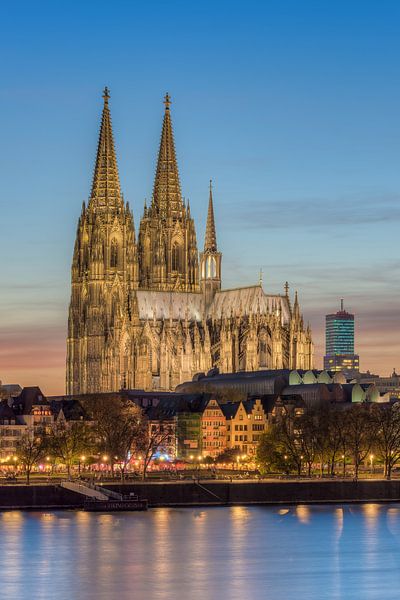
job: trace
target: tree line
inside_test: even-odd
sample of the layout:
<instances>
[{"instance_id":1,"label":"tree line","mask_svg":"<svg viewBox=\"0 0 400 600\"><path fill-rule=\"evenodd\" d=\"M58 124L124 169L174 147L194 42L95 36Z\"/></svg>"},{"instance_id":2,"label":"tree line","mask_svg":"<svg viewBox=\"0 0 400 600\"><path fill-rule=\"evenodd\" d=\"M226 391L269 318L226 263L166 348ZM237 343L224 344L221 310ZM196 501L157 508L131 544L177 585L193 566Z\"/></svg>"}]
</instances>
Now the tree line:
<instances>
[{"instance_id":1,"label":"tree line","mask_svg":"<svg viewBox=\"0 0 400 600\"><path fill-rule=\"evenodd\" d=\"M393 468L400 458L400 403L381 404L377 403L359 403L350 405L328 405L316 407L300 408L288 405L282 408L271 427L263 435L258 446L257 459L263 472L270 473L275 472L311 476L317 467L321 475L346 475L351 464L354 479L358 479L361 466L370 459L382 464L384 477L391 478Z\"/></svg>"},{"instance_id":2,"label":"tree line","mask_svg":"<svg viewBox=\"0 0 400 600\"><path fill-rule=\"evenodd\" d=\"M82 404L88 416L87 420L67 422L63 420L40 431L30 432L21 437L17 444L16 452L18 460L25 473L28 485L33 467L49 457L53 463L64 464L70 477L73 465L80 464L82 455L93 462L103 462L100 456L105 456L114 476L118 464L118 473L123 479L130 458L136 454L142 454L142 477L145 478L149 464L160 446L164 445L170 432L167 426L163 430L149 431L147 421L141 409L131 401L116 395L105 397L93 395L85 399Z\"/></svg>"}]
</instances>

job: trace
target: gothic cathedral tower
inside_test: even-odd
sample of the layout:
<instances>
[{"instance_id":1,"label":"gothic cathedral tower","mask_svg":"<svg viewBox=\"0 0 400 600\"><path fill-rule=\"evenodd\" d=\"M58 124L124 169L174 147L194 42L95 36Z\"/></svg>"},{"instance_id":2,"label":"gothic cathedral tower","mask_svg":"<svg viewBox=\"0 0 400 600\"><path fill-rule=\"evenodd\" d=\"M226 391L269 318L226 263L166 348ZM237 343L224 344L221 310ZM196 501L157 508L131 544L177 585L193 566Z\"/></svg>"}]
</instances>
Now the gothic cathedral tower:
<instances>
[{"instance_id":1,"label":"gothic cathedral tower","mask_svg":"<svg viewBox=\"0 0 400 600\"><path fill-rule=\"evenodd\" d=\"M140 225L138 241L138 247L140 268L139 273L139 284L142 289L165 291L174 291L199 292L198 254L194 222L191 217L189 203L186 206L182 198L173 135L170 111L170 98L167 93L164 100L165 111L152 199L150 207L144 207L144 213Z\"/></svg>"},{"instance_id":2,"label":"gothic cathedral tower","mask_svg":"<svg viewBox=\"0 0 400 600\"><path fill-rule=\"evenodd\" d=\"M109 108L109 93L106 87L103 94L104 104L91 195L87 206L83 205L78 225L72 265L71 296L68 324L66 385L68 394L94 392L106 388L104 378L112 379L113 373L107 373L107 349L118 344L123 330L130 318L133 290L137 285L138 269L133 216L121 193ZM119 389L120 382L114 381L115 389Z\"/></svg>"}]
</instances>

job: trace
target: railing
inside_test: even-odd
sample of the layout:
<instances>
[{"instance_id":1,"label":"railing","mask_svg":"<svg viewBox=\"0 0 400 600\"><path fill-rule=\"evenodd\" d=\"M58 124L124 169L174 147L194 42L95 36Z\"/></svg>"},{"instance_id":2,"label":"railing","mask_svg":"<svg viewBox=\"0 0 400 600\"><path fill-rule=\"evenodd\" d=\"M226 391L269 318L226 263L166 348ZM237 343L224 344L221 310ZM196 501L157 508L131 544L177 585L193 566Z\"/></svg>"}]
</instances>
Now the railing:
<instances>
[{"instance_id":1,"label":"railing","mask_svg":"<svg viewBox=\"0 0 400 600\"><path fill-rule=\"evenodd\" d=\"M122 500L124 499L124 495L120 493L110 490L109 489L98 485L93 483L89 483L86 485L92 489L104 494L105 495L109 498L111 498L117 500Z\"/></svg>"},{"instance_id":2,"label":"railing","mask_svg":"<svg viewBox=\"0 0 400 600\"><path fill-rule=\"evenodd\" d=\"M224 504L225 504L225 501L219 496L207 488L203 485L198 482L199 481L194 481L195 485L196 485L201 489L215 498L220 502Z\"/></svg>"},{"instance_id":3,"label":"railing","mask_svg":"<svg viewBox=\"0 0 400 600\"><path fill-rule=\"evenodd\" d=\"M60 483L61 487L69 490L83 495L88 498L92 498L98 500L107 500L108 496L105 494L104 490L100 490L93 488L89 485L74 481L69 481L65 480Z\"/></svg>"}]
</instances>

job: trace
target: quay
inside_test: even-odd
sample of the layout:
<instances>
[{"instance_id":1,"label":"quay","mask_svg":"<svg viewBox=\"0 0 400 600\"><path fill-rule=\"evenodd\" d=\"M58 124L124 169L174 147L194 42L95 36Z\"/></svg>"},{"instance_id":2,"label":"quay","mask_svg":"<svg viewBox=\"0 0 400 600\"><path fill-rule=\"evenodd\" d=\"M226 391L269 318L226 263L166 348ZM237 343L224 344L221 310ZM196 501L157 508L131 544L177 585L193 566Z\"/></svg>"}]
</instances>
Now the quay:
<instances>
[{"instance_id":1,"label":"quay","mask_svg":"<svg viewBox=\"0 0 400 600\"><path fill-rule=\"evenodd\" d=\"M111 500L117 504L124 498L129 497L133 500L146 499L149 508L158 507L226 506L243 505L264 505L378 502L400 502L400 480L358 480L288 480L234 481L197 480L180 482L152 481L129 483L106 483L107 490L116 494ZM86 496L74 489L55 484L34 484L30 485L15 484L0 486L0 510L19 509L83 509L88 501ZM96 487L104 490L103 486Z\"/></svg>"}]
</instances>

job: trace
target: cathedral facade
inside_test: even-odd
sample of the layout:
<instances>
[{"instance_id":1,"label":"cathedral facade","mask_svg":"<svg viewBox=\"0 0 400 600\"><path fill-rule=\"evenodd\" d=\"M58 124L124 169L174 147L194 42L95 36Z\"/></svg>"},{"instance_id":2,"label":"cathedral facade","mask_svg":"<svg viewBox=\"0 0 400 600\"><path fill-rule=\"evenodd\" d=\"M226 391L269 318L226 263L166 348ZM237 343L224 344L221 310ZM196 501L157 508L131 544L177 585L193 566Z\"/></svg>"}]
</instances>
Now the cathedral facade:
<instances>
[{"instance_id":1,"label":"cathedral facade","mask_svg":"<svg viewBox=\"0 0 400 600\"><path fill-rule=\"evenodd\" d=\"M137 236L132 212L121 191L109 109L109 94L106 88L92 188L88 203L83 205L78 224L72 264L71 291L68 324L66 383L67 394L115 391L125 388L171 390L197 373L216 368L221 372L252 371L262 369L310 369L313 365L313 347L310 328L305 328L297 297L291 303L287 283L282 294L274 295L263 292L262 284L227 290L221 290L222 254L218 251L211 182L209 192L206 231L203 252L198 252L195 226L188 204L182 198L174 143L169 96L165 96L165 109L152 198L149 206L145 205Z\"/></svg>"}]
</instances>

